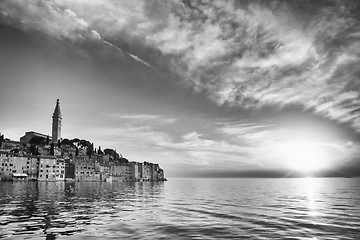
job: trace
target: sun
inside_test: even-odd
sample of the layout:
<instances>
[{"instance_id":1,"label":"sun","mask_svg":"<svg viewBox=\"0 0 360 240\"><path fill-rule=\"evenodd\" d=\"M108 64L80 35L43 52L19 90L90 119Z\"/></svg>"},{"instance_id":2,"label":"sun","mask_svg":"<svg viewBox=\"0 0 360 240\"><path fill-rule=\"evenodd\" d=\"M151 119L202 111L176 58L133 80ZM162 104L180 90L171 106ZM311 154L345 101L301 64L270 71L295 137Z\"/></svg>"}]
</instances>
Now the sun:
<instances>
[{"instance_id":1,"label":"sun","mask_svg":"<svg viewBox=\"0 0 360 240\"><path fill-rule=\"evenodd\" d=\"M281 144L279 151L280 154L285 167L295 171L306 173L311 173L319 171L324 169L328 167L328 155L324 147L320 144L313 142L297 141L289 142Z\"/></svg>"}]
</instances>

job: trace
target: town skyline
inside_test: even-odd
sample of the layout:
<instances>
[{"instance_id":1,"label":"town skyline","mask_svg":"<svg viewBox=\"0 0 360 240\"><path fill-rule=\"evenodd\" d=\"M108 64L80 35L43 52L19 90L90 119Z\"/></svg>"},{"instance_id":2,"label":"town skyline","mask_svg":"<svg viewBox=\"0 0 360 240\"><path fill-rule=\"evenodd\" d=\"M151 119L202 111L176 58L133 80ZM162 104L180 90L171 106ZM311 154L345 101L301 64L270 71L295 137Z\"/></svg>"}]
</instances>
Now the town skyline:
<instances>
[{"instance_id":1,"label":"town skyline","mask_svg":"<svg viewBox=\"0 0 360 240\"><path fill-rule=\"evenodd\" d=\"M55 1L34 2L6 1L0 2L0 30L2 34L0 41L0 109L1 113L0 132L10 139L17 140L29 130L51 135L51 117L54 101L60 98L62 110L62 138L84 138L99 146L112 148L133 161L152 161L160 164L169 177L285 176L294 172L309 174L316 172L327 172L332 175L360 176L359 58L359 4L355 1L339 2L333 1L303 2L261 1L251 2L245 1L215 2L187 1L149 2L145 1Z\"/></svg>"}]
</instances>

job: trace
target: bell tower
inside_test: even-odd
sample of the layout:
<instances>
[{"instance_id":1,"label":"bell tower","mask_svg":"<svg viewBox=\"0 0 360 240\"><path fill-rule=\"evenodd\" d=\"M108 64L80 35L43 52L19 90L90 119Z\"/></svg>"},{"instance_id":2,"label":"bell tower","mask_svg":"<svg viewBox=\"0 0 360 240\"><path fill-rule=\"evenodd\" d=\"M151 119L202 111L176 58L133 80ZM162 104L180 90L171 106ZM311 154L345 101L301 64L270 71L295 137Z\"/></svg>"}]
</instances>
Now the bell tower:
<instances>
[{"instance_id":1,"label":"bell tower","mask_svg":"<svg viewBox=\"0 0 360 240\"><path fill-rule=\"evenodd\" d=\"M61 114L60 107L59 99L57 99L56 105L52 118L53 119L52 124L52 139L54 143L57 143L59 139L60 141L61 139L61 124L62 118Z\"/></svg>"}]
</instances>

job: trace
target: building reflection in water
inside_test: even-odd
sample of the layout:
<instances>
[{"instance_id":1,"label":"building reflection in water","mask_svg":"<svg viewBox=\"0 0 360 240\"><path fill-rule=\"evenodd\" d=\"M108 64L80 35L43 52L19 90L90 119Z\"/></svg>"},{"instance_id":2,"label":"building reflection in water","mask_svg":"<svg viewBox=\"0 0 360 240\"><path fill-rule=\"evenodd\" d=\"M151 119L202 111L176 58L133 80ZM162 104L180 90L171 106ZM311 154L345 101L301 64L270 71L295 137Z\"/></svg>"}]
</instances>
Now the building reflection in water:
<instances>
[{"instance_id":1,"label":"building reflection in water","mask_svg":"<svg viewBox=\"0 0 360 240\"><path fill-rule=\"evenodd\" d=\"M39 237L49 239L54 239L61 235L69 235L91 229L91 226L107 224L112 222L116 219L121 222L122 212L139 210L149 202L156 202L163 194L163 182L126 182L120 183L88 182L3 182L0 185L0 238L12 236L17 236L21 238L29 237L34 238Z\"/></svg>"}]
</instances>

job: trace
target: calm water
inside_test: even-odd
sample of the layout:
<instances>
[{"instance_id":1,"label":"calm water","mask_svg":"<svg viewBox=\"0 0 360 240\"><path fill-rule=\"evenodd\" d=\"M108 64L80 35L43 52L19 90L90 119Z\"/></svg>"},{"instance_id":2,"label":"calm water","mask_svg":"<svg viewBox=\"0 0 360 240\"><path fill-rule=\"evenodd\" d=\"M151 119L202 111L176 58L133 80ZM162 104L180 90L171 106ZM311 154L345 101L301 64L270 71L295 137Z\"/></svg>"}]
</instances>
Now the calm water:
<instances>
[{"instance_id":1,"label":"calm water","mask_svg":"<svg viewBox=\"0 0 360 240\"><path fill-rule=\"evenodd\" d=\"M22 183L0 182L0 239L232 239L360 239L360 178L344 179L336 179L172 179L164 183L38 183L34 182Z\"/></svg>"}]
</instances>

